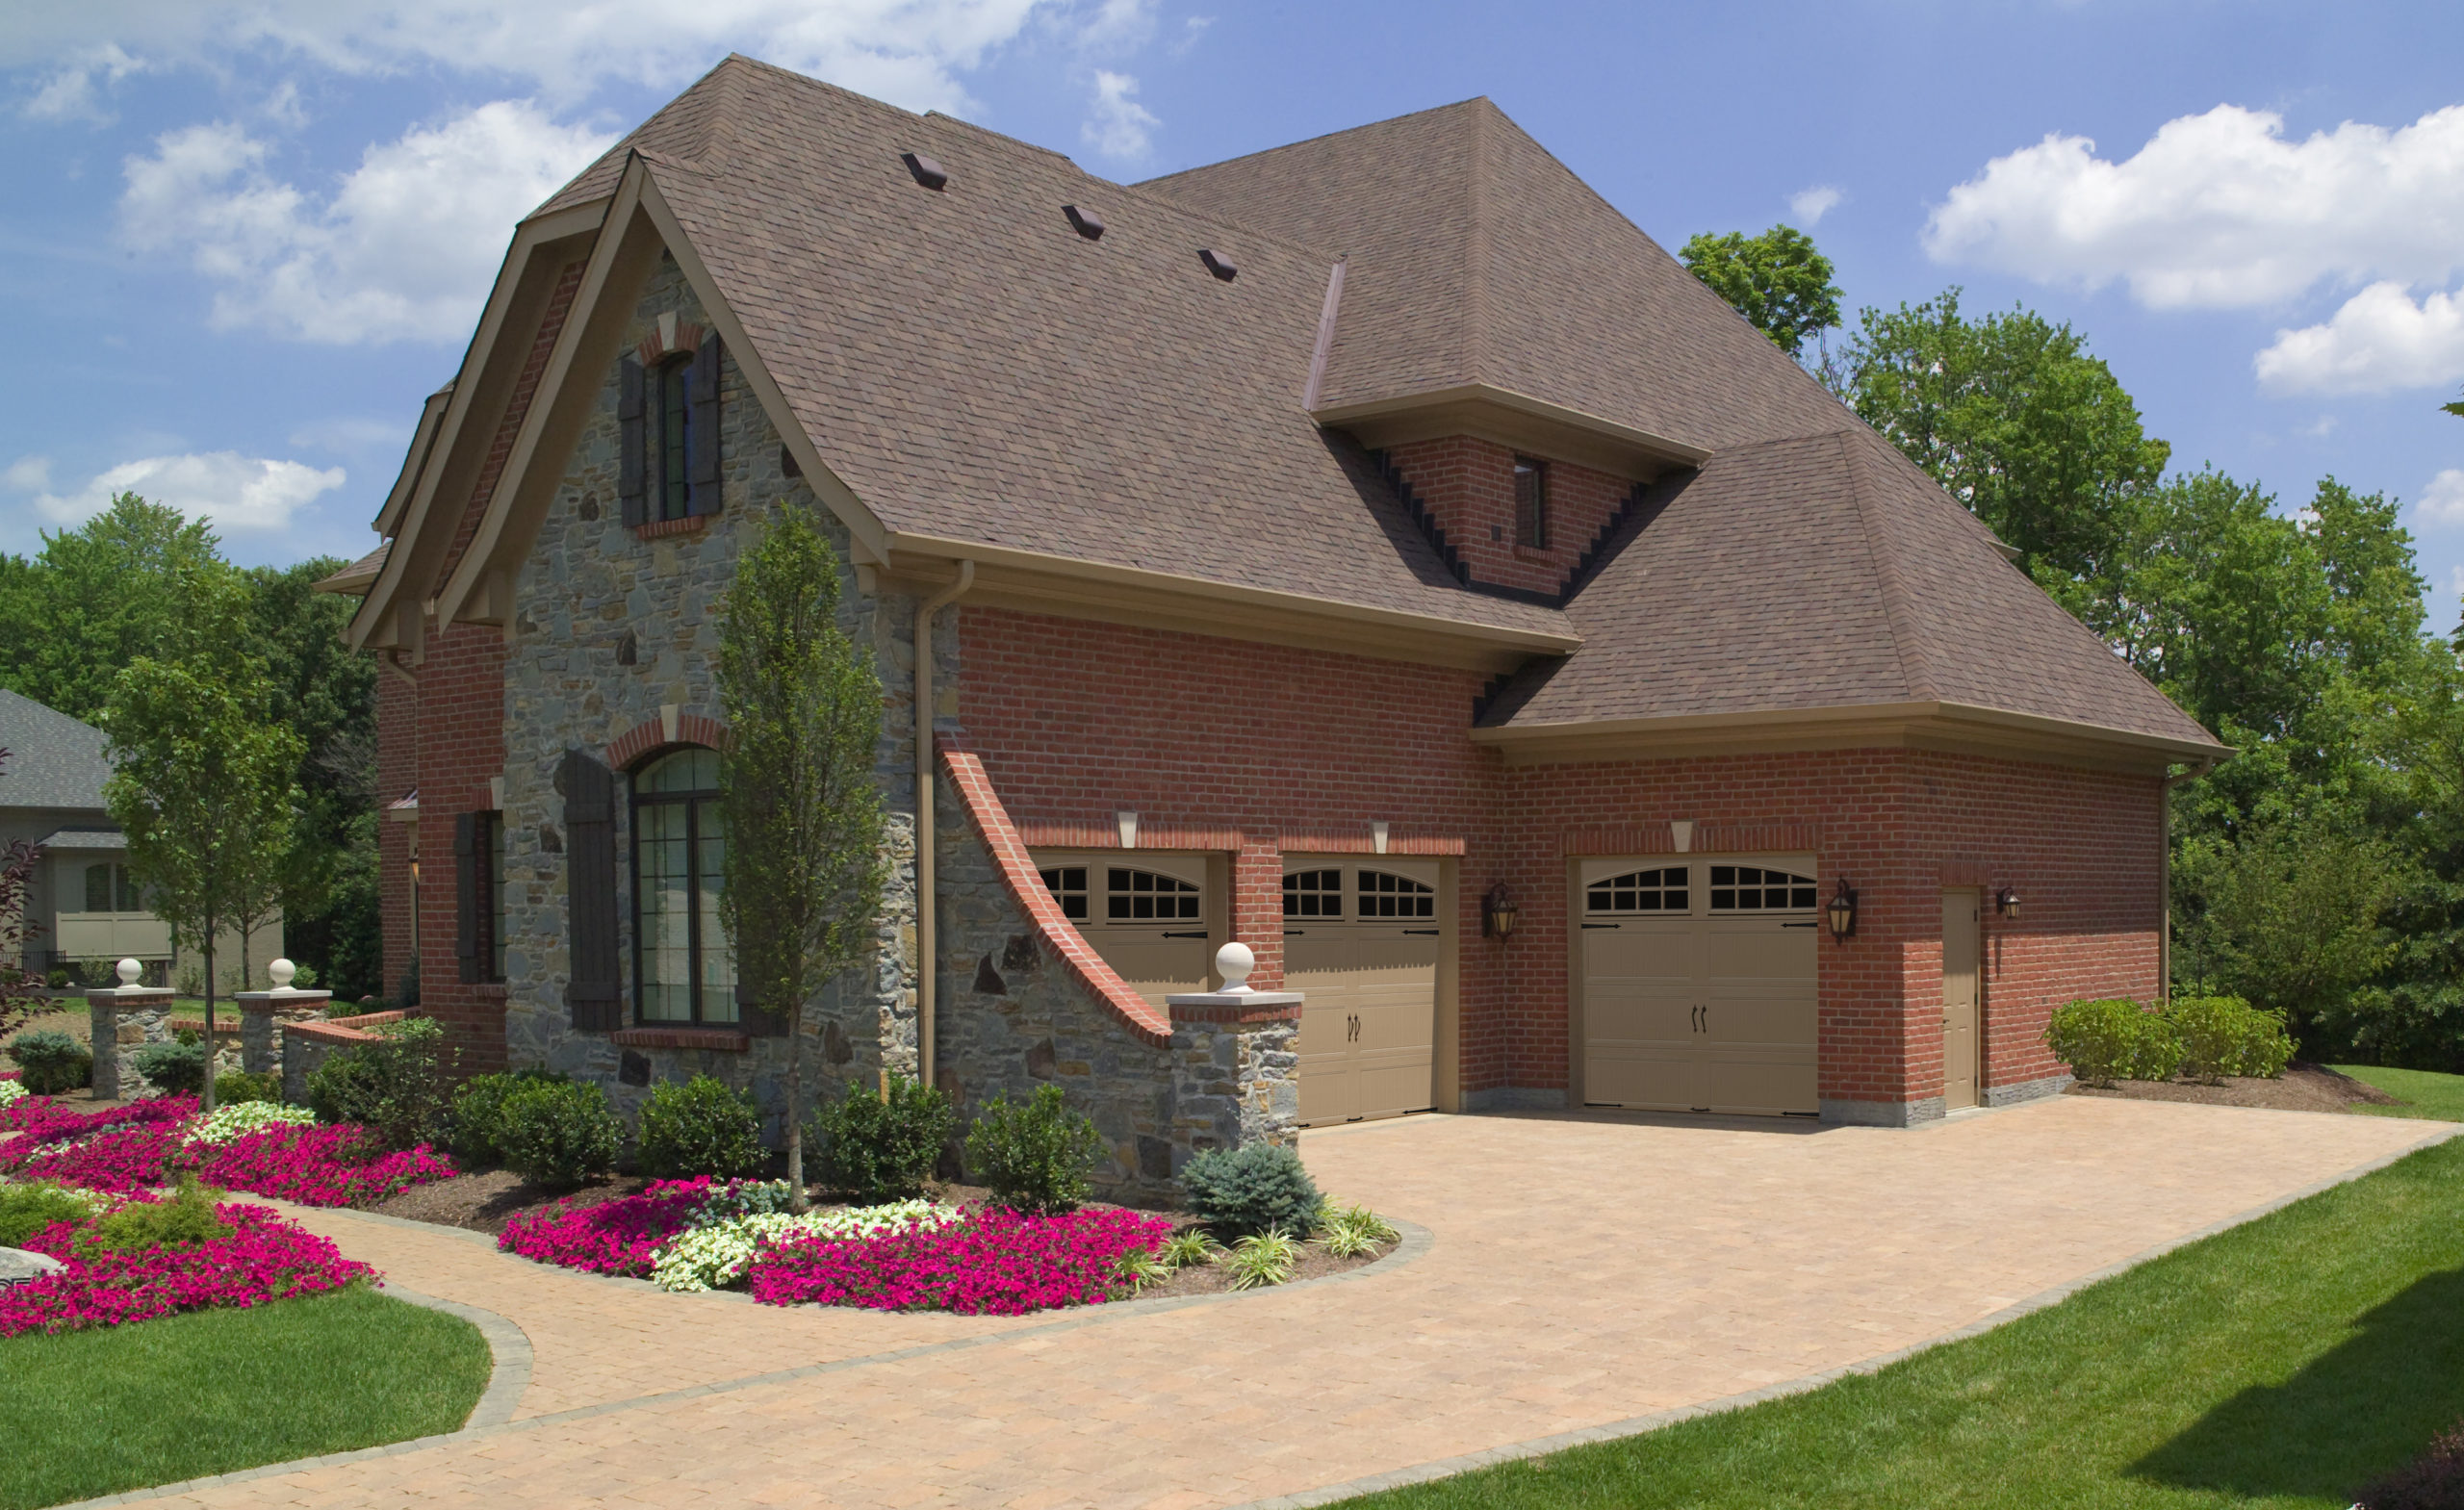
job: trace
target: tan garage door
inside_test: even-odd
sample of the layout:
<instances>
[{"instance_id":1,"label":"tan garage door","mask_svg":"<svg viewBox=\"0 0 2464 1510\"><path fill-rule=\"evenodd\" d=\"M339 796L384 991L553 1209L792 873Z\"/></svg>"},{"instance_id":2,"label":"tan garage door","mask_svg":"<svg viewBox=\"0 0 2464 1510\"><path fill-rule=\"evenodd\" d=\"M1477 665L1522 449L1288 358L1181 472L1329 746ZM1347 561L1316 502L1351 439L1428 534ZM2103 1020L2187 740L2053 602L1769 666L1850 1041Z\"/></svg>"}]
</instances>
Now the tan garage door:
<instances>
[{"instance_id":1,"label":"tan garage door","mask_svg":"<svg viewBox=\"0 0 2464 1510\"><path fill-rule=\"evenodd\" d=\"M1305 995L1297 1044L1302 1123L1334 1123L1425 1110L1432 1107L1437 973L1442 940L1437 861L1390 857L1287 856L1284 875L1285 987Z\"/></svg>"},{"instance_id":2,"label":"tan garage door","mask_svg":"<svg viewBox=\"0 0 2464 1510\"><path fill-rule=\"evenodd\" d=\"M1588 1104L1637 1108L1760 1113L1811 1113L1817 1111L1815 973L1819 934L1812 861L1803 857L1588 859L1581 866L1581 954L1583 966L1584 1097Z\"/></svg>"},{"instance_id":3,"label":"tan garage door","mask_svg":"<svg viewBox=\"0 0 2464 1510\"><path fill-rule=\"evenodd\" d=\"M1210 937L1206 861L1204 856L1106 853L1038 853L1035 857L1042 882L1097 954L1150 1004L1163 1009L1167 994L1207 991L1216 941Z\"/></svg>"}]
</instances>

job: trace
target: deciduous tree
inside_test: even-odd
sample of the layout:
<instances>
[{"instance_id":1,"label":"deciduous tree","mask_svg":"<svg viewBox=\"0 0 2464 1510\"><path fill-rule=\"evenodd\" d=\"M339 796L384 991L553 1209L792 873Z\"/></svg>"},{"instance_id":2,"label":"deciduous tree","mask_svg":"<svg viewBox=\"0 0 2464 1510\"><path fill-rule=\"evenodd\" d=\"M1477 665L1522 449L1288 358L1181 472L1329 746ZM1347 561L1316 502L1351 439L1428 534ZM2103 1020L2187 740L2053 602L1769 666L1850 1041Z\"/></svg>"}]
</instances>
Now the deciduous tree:
<instances>
[{"instance_id":1,"label":"deciduous tree","mask_svg":"<svg viewBox=\"0 0 2464 1510\"><path fill-rule=\"evenodd\" d=\"M1791 356L1798 357L1808 340L1840 323L1842 290L1834 282L1835 268L1803 231L1781 223L1754 237L1734 231L1718 236L1699 234L1689 239L1680 253L1685 267Z\"/></svg>"}]
</instances>

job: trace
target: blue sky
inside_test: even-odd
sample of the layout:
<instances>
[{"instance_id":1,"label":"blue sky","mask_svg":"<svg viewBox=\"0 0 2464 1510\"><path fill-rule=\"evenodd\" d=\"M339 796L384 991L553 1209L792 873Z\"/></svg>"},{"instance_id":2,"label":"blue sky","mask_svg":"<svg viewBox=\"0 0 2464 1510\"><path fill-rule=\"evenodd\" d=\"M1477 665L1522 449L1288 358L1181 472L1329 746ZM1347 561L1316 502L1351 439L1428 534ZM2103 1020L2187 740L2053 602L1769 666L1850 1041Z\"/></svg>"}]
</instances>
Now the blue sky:
<instances>
[{"instance_id":1,"label":"blue sky","mask_svg":"<svg viewBox=\"0 0 2464 1510\"><path fill-rule=\"evenodd\" d=\"M1128 181L1484 92L1665 246L1698 232L1801 223L1837 262L1851 306L1922 299L1960 283L1971 311L2025 303L2086 333L2185 468L2210 462L2298 504L2323 473L2404 499L2443 629L2464 589L2464 421L2438 412L2464 385L2464 16L2456 4L1857 0L1818 5L1190 4L1168 0L598 0L587 9L500 0L84 0L0 14L0 244L18 352L0 376L0 549L26 550L126 486L215 517L233 556L250 562L362 552L423 396L450 374L515 218L598 149L732 49L1066 151L1092 172Z\"/></svg>"}]
</instances>

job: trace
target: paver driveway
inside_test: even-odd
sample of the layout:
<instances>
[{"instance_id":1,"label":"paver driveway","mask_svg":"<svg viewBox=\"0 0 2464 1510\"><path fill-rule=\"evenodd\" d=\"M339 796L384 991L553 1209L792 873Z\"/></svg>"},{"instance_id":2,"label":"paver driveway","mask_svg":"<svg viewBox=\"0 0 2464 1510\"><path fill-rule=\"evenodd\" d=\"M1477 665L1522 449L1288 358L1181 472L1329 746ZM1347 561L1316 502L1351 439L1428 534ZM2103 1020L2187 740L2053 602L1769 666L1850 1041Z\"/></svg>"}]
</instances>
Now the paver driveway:
<instances>
[{"instance_id":1,"label":"paver driveway","mask_svg":"<svg viewBox=\"0 0 2464 1510\"><path fill-rule=\"evenodd\" d=\"M2034 1295L2455 1131L2441 1124L2067 1097L1915 1131L1659 1123L1611 1117L1424 1117L1306 1135L1303 1154L1324 1188L1431 1230L1427 1252L1336 1281L1161 1308L1151 1304L997 1321L756 1307L738 1298L674 1295L529 1266L464 1236L318 1212L306 1219L408 1289L498 1311L522 1326L535 1349L534 1376L513 1421L423 1446L188 1487L175 1499L199 1505L524 1504L1219 1505L1324 1492L1358 1480L1751 1392L1939 1337Z\"/></svg>"}]
</instances>

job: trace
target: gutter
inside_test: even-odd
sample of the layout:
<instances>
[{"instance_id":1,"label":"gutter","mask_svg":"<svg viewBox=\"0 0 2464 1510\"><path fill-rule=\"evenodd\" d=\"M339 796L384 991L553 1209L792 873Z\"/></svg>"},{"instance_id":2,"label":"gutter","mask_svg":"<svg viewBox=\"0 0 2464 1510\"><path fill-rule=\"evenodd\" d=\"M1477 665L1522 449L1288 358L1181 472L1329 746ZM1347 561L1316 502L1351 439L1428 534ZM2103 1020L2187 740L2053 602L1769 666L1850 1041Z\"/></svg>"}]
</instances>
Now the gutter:
<instances>
[{"instance_id":1,"label":"gutter","mask_svg":"<svg viewBox=\"0 0 2464 1510\"><path fill-rule=\"evenodd\" d=\"M2171 796L2174 786L2204 777L2214 769L2219 759L2211 757L2197 761L2187 771L2164 778L2160 783L2160 903L2162 913L2159 940L2160 1002L2169 1006L2172 918L2170 895L2170 815Z\"/></svg>"},{"instance_id":2,"label":"gutter","mask_svg":"<svg viewBox=\"0 0 2464 1510\"><path fill-rule=\"evenodd\" d=\"M933 619L939 609L955 601L972 587L977 567L973 559L960 559L957 577L949 587L916 604L913 634L913 691L915 789L915 896L918 959L918 1081L927 1088L936 1084L937 1027L936 993L937 930L934 715L933 676Z\"/></svg>"}]
</instances>

